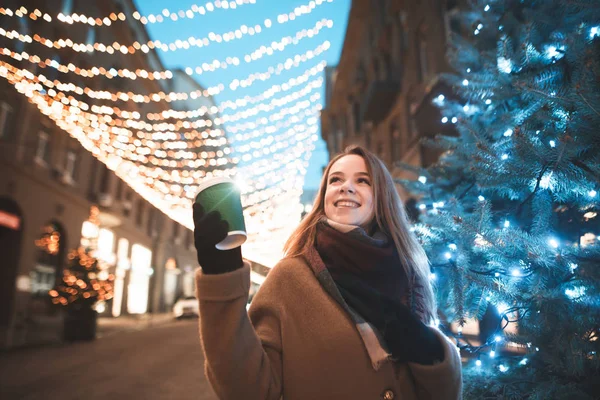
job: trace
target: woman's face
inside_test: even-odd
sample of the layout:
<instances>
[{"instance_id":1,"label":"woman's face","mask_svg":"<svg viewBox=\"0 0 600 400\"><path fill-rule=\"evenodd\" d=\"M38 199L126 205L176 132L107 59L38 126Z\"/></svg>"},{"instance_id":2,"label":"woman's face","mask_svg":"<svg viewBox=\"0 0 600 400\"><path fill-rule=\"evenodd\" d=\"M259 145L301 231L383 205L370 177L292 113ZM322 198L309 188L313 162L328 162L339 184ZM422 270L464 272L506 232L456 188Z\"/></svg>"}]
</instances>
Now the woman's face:
<instances>
[{"instance_id":1,"label":"woman's face","mask_svg":"<svg viewBox=\"0 0 600 400\"><path fill-rule=\"evenodd\" d=\"M346 155L338 160L331 166L327 179L327 183L324 202L325 214L327 218L336 222L349 225L359 226L368 231L375 214L374 209L374 195L372 185L372 181L367 171L366 163L362 157L358 155Z\"/></svg>"}]
</instances>

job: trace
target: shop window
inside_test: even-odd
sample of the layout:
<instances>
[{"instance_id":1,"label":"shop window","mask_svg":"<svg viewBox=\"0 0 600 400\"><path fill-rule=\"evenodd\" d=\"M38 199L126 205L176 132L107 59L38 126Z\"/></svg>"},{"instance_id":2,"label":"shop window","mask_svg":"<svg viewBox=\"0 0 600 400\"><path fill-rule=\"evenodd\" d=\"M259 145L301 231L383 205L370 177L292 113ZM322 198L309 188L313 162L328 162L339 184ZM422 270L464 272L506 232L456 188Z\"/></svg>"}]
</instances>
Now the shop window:
<instances>
[{"instance_id":1,"label":"shop window","mask_svg":"<svg viewBox=\"0 0 600 400\"><path fill-rule=\"evenodd\" d=\"M112 315L117 318L121 313L122 309L126 272L130 267L130 261L128 257L129 251L129 241L125 238L120 238L118 242L117 251L117 265L115 277L114 295L112 305Z\"/></svg>"},{"instance_id":2,"label":"shop window","mask_svg":"<svg viewBox=\"0 0 600 400\"><path fill-rule=\"evenodd\" d=\"M127 305L127 309L130 314L143 314L147 311L149 291L149 282L150 276L154 273L151 267L152 251L145 247L135 243L132 247L131 266L131 273L128 288Z\"/></svg>"},{"instance_id":3,"label":"shop window","mask_svg":"<svg viewBox=\"0 0 600 400\"><path fill-rule=\"evenodd\" d=\"M114 247L115 237L114 233L110 230L103 228L99 229L98 241L97 254L97 258L111 265L116 264L116 256L114 253Z\"/></svg>"}]
</instances>

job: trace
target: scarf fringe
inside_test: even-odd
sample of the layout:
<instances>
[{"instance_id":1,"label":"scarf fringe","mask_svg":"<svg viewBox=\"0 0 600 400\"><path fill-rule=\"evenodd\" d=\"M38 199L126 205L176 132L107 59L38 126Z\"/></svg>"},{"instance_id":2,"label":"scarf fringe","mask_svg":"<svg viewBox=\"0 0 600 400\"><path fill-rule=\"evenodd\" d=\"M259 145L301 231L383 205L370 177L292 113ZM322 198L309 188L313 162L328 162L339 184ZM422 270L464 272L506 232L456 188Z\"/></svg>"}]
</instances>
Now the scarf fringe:
<instances>
[{"instance_id":1,"label":"scarf fringe","mask_svg":"<svg viewBox=\"0 0 600 400\"><path fill-rule=\"evenodd\" d=\"M365 346L373 367L376 372L382 367L384 363L392 360L392 356L385 350L375 332L375 328L366 322L361 323L357 323L357 329L362 339Z\"/></svg>"}]
</instances>

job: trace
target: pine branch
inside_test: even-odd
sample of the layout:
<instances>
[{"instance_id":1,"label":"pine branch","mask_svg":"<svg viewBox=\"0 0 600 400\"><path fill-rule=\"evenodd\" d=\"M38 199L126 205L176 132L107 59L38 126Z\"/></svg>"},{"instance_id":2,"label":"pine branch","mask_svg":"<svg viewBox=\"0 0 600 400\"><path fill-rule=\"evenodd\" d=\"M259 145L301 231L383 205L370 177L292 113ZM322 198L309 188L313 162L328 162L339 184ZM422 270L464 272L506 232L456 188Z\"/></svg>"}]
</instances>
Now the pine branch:
<instances>
[{"instance_id":1,"label":"pine branch","mask_svg":"<svg viewBox=\"0 0 600 400\"><path fill-rule=\"evenodd\" d=\"M589 102L578 89L577 93L594 113L595 113L599 116L600 116L600 112L593 107Z\"/></svg>"},{"instance_id":2,"label":"pine branch","mask_svg":"<svg viewBox=\"0 0 600 400\"><path fill-rule=\"evenodd\" d=\"M521 212L523 207L531 200L539 188L542 179L544 174L548 168L548 164L547 164L545 165L544 165L539 174L536 181L536 185L534 189L524 201L517 206L516 211L516 215L520 215Z\"/></svg>"},{"instance_id":3,"label":"pine branch","mask_svg":"<svg viewBox=\"0 0 600 400\"><path fill-rule=\"evenodd\" d=\"M600 183L600 174L594 171L585 164L582 162L578 160L571 160L571 163L576 166L592 175L596 182Z\"/></svg>"}]
</instances>

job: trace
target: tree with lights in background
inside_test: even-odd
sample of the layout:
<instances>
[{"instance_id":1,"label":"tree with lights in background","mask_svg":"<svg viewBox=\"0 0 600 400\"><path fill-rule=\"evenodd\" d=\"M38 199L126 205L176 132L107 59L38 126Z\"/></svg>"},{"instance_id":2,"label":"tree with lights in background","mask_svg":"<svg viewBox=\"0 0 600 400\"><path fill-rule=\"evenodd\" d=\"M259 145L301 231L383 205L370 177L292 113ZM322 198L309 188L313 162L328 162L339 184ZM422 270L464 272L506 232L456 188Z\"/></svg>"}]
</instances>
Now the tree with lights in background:
<instances>
[{"instance_id":1,"label":"tree with lights in background","mask_svg":"<svg viewBox=\"0 0 600 400\"><path fill-rule=\"evenodd\" d=\"M82 246L71 251L68 255L68 264L54 289L50 290L49 294L52 299L52 303L65 307L64 339L68 341L83 340L93 340L96 335L97 313L95 308L99 303L103 304L113 297L114 275L109 273L103 263L93 256L93 250L96 246L97 236L97 221L98 209L93 207L86 225L91 228L92 234L82 239Z\"/></svg>"},{"instance_id":2,"label":"tree with lights in background","mask_svg":"<svg viewBox=\"0 0 600 400\"><path fill-rule=\"evenodd\" d=\"M435 94L435 101L442 113L441 124L455 124L456 136L438 136L429 142L444 151L438 162L427 169L412 169L420 176L415 182L402 182L411 192L420 194L420 221L413 227L427 249L432 265L432 276L437 282L442 325L450 328L466 361L464 366L465 398L524 399L600 399L600 337L600 255L598 203L600 187L600 2L596 0L472 0L468 9L455 15L448 59L456 72L444 78L456 89L454 94ZM476 342L460 331L472 319L480 320L480 335Z\"/></svg>"}]
</instances>

